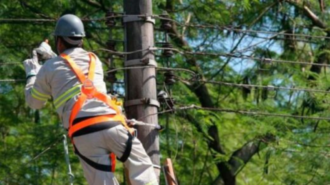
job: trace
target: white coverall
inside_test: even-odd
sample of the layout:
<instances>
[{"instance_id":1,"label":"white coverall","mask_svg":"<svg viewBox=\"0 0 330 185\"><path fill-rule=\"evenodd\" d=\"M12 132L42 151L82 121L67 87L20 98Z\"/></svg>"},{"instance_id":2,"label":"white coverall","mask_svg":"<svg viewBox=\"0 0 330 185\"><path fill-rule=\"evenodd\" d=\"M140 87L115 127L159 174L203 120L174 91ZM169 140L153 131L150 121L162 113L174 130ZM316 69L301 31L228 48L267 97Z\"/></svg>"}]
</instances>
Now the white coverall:
<instances>
[{"instance_id":1,"label":"white coverall","mask_svg":"<svg viewBox=\"0 0 330 185\"><path fill-rule=\"evenodd\" d=\"M77 94L68 100L64 95L72 88L80 84L75 75L66 62L60 57L56 57L49 60L42 66L37 75L28 79L25 90L26 101L31 108L38 109L42 108L48 99L53 99L56 110L63 124L64 128L68 129L70 116L72 108L79 95ZM75 145L81 154L93 161L100 164L110 165L109 153L112 152L118 157L122 156L126 146L126 142L128 138L128 131L121 124L111 128L80 136L74 137L74 141ZM134 138L131 152L129 157L123 165L129 170L129 178L132 185L139 185L146 184L151 185L158 184L152 163L138 138ZM113 173L98 170L88 165L85 161L80 158L80 161L83 168L85 177L90 185L106 185L119 184L115 178ZM94 99L89 99L85 104L80 111L77 118L101 115L117 113L101 101ZM81 48L76 47L63 52L69 55L85 74L88 72L89 62L88 52ZM106 87L103 78L103 73L102 64L97 57L94 79L94 83L97 89L101 92L106 93Z\"/></svg>"}]
</instances>

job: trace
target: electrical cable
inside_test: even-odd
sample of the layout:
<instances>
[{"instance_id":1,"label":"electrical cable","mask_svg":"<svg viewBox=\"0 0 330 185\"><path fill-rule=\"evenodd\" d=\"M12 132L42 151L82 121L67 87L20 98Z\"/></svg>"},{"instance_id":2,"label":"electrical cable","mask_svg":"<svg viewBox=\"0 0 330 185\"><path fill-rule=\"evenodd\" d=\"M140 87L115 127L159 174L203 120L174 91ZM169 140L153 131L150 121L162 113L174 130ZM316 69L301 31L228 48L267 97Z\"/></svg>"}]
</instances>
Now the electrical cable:
<instances>
[{"instance_id":1,"label":"electrical cable","mask_svg":"<svg viewBox=\"0 0 330 185\"><path fill-rule=\"evenodd\" d=\"M0 83L3 82L24 82L27 80L25 79L0 79Z\"/></svg>"},{"instance_id":2,"label":"electrical cable","mask_svg":"<svg viewBox=\"0 0 330 185\"><path fill-rule=\"evenodd\" d=\"M192 51L183 51L175 48L157 47L149 47L149 48L138 50L127 52L120 52L102 48L94 50L97 51L105 51L115 55L127 55L145 51L170 50L182 55L204 56L208 56L221 57L219 56L226 57L230 57L243 59L247 59L260 61L266 63L264 64L281 63L297 64L306 65L328 67L330 67L330 65L328 64L320 63L304 62L288 60L275 59L262 57L257 57L240 54L222 53L212 53L208 52ZM0 65L15 65L20 63L0 63Z\"/></svg>"},{"instance_id":3,"label":"electrical cable","mask_svg":"<svg viewBox=\"0 0 330 185\"><path fill-rule=\"evenodd\" d=\"M0 63L0 65L18 65L23 63L15 62L9 62L7 63Z\"/></svg>"},{"instance_id":4,"label":"electrical cable","mask_svg":"<svg viewBox=\"0 0 330 185\"><path fill-rule=\"evenodd\" d=\"M232 31L238 33L252 33L273 34L277 34L287 36L292 36L309 38L330 39L330 37L326 36L313 35L301 34L290 33L286 33L285 30L277 32L273 31L255 30L250 29L246 30L235 27L221 26L217 25L205 24L193 24L189 23L189 24L180 22L170 18L163 17L160 15L136 15L141 18L145 18L150 17L172 22L181 27L195 28L200 29L210 29L223 30ZM49 19L17 18L2 18L4 19L0 19L0 23L30 22L55 22L58 20L56 19ZM81 20L84 22L99 21L104 21L108 19L111 19L122 18L128 15L120 14L122 15L109 16L101 18L89 19L85 18Z\"/></svg>"},{"instance_id":5,"label":"electrical cable","mask_svg":"<svg viewBox=\"0 0 330 185\"><path fill-rule=\"evenodd\" d=\"M199 82L206 83L223 85L236 87L251 88L261 88L271 90L285 90L302 91L320 93L330 93L330 91L314 89L309 89L297 87L286 87L280 86L266 85L268 86L263 85L245 84L232 83L228 82L218 81L198 80L182 80L184 81L195 82Z\"/></svg>"},{"instance_id":6,"label":"electrical cable","mask_svg":"<svg viewBox=\"0 0 330 185\"><path fill-rule=\"evenodd\" d=\"M106 71L108 73L110 73L121 70L140 69L151 68L155 68L160 71L175 71L186 72L192 74L194 76L197 74L193 71L188 69L182 68L173 68L163 67L147 66L133 66L131 67L127 67L117 68Z\"/></svg>"},{"instance_id":7,"label":"electrical cable","mask_svg":"<svg viewBox=\"0 0 330 185\"><path fill-rule=\"evenodd\" d=\"M219 81L197 80L185 80L178 78L177 79L182 81L185 82L199 82L206 83L223 85L230 86L238 87L251 88L262 88L270 90L285 90L302 91L320 93L330 93L330 91L314 89L310 89L297 87L288 87L269 85L265 86L265 85L243 84L234 83ZM172 71L181 71L190 73L194 76L197 76L197 74L193 71L187 69L181 68L173 68L161 67L157 67L157 69ZM107 71L108 72L112 72L120 70L136 69L151 68L154 66L136 66L134 67L130 67L118 68Z\"/></svg>"},{"instance_id":8,"label":"electrical cable","mask_svg":"<svg viewBox=\"0 0 330 185\"><path fill-rule=\"evenodd\" d=\"M1 20L0 18L0 23L4 23L17 22L55 22L59 19L42 19L26 18L2 18ZM101 18L89 19L86 18L80 19L84 22L100 21L104 21L108 19L122 18L126 15L116 15L114 16L109 16Z\"/></svg>"},{"instance_id":9,"label":"electrical cable","mask_svg":"<svg viewBox=\"0 0 330 185\"><path fill-rule=\"evenodd\" d=\"M145 51L152 51L152 49L153 48L149 47L145 49L136 50L134 51L124 52L120 52L107 49L103 48L97 49L94 51L100 51L98 50L102 51L106 51L113 54L120 55L128 55L137 53Z\"/></svg>"},{"instance_id":10,"label":"electrical cable","mask_svg":"<svg viewBox=\"0 0 330 185\"><path fill-rule=\"evenodd\" d=\"M153 115L162 114L174 111L180 111L193 109L211 111L216 111L221 112L234 113L246 115L259 116L279 117L286 118L306 119L317 120L325 120L330 121L330 117L318 117L304 116L285 114L275 113L261 112L242 110L226 109L222 108L202 107L194 105L190 105L190 106L177 107L176 109L174 106L173 110L166 110L156 113L154 113L138 118L138 120L142 119L146 119L145 118Z\"/></svg>"},{"instance_id":11,"label":"electrical cable","mask_svg":"<svg viewBox=\"0 0 330 185\"><path fill-rule=\"evenodd\" d=\"M269 85L265 85L245 84L241 84L228 82L218 81L198 80L191 79L187 80L176 77L176 78L184 83L191 82L197 82L222 85L237 87L250 88L262 88L270 90L283 90L302 91L309 92L322 93L326 93L326 94L330 93L330 91L325 90L313 89L304 88L298 87L288 87ZM157 70L158 69L168 71L178 71L187 72L193 75L194 78L198 75L196 73L190 70L182 68L174 68L160 67L156 67ZM109 73L120 70L139 69L151 68L155 68L154 66L135 66L131 67L126 67L113 69L106 71ZM3 79L5 80L0 80L0 82L24 82L27 80L23 79Z\"/></svg>"},{"instance_id":12,"label":"electrical cable","mask_svg":"<svg viewBox=\"0 0 330 185\"><path fill-rule=\"evenodd\" d=\"M216 56L231 57L245 59L249 59L261 61L265 63L269 64L273 62L280 63L301 64L306 65L313 65L317 66L330 67L330 65L326 64L313 63L309 62L301 62L297 61L283 60L268 58L261 58L245 55L240 55L228 53L218 53L200 52L182 51L178 49L172 48L156 47L158 48L153 48L153 50L171 50L183 55L192 55L211 56Z\"/></svg>"},{"instance_id":13,"label":"electrical cable","mask_svg":"<svg viewBox=\"0 0 330 185\"><path fill-rule=\"evenodd\" d=\"M236 28L234 27L222 26L206 24L191 24L182 23L173 19L156 15L151 16L158 19L172 22L181 27L186 27L202 29L209 29L224 30L242 33L254 33L273 34L278 34L286 36L294 36L310 38L330 39L330 37L326 36L317 36L302 34L286 33L285 30L281 31L282 33L273 31L253 30L250 29L246 30L241 29L237 28L238 26Z\"/></svg>"},{"instance_id":14,"label":"electrical cable","mask_svg":"<svg viewBox=\"0 0 330 185\"><path fill-rule=\"evenodd\" d=\"M330 67L330 65L329 64L317 63L305 62L286 60L276 59L261 57L263 58L239 54L240 55L228 53L218 53L202 52L182 51L180 50L175 48L155 47L149 47L150 52L151 51L162 50L169 50L179 53L177 54L185 55L204 56L213 56L218 57L222 56L225 57L231 57L243 59L248 59L260 61L266 63L264 64L279 63L283 63L298 64L315 66ZM134 51L128 52L119 52L101 48L102 49L97 49L100 50L110 52L110 53L118 55L126 55L135 53L148 50L148 49Z\"/></svg>"}]
</instances>

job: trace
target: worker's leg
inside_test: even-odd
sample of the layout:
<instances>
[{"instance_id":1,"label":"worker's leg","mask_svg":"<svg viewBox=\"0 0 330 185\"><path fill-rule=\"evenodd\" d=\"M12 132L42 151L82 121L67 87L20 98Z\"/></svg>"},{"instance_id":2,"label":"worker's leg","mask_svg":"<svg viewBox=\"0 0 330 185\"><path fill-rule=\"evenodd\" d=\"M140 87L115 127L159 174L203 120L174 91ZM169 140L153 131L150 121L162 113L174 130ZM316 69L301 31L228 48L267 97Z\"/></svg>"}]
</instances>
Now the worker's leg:
<instances>
[{"instance_id":1,"label":"worker's leg","mask_svg":"<svg viewBox=\"0 0 330 185\"><path fill-rule=\"evenodd\" d=\"M133 185L157 185L158 183L156 175L154 171L152 163L141 143L137 138L134 138L132 142L132 149L129 157L124 164L127 169L128 169L129 173L130 183ZM102 132L105 139L107 148L108 148L120 158L122 155L126 147L126 143L128 138L128 131L121 124L115 127Z\"/></svg>"},{"instance_id":2,"label":"worker's leg","mask_svg":"<svg viewBox=\"0 0 330 185\"><path fill-rule=\"evenodd\" d=\"M101 135L99 131L94 133L88 134L81 136L75 137L74 140L76 146L80 153L84 156L95 162L100 164L109 165L110 163L109 155L109 151L102 145L104 142L102 134ZM96 169L92 167L79 157L82 168L83 166L84 175L87 180L89 185L119 185L119 184L113 173L109 172L101 171Z\"/></svg>"}]
</instances>

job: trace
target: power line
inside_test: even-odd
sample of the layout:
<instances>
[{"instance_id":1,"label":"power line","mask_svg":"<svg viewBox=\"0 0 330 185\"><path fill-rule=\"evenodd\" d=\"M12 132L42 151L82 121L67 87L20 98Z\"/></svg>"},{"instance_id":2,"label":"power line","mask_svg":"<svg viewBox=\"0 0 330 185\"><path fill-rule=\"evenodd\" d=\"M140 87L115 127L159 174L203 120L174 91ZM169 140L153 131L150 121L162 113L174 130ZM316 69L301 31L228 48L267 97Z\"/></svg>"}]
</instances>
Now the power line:
<instances>
[{"instance_id":1,"label":"power line","mask_svg":"<svg viewBox=\"0 0 330 185\"><path fill-rule=\"evenodd\" d=\"M27 80L25 79L0 79L0 82L24 82Z\"/></svg>"},{"instance_id":2,"label":"power line","mask_svg":"<svg viewBox=\"0 0 330 185\"><path fill-rule=\"evenodd\" d=\"M209 29L224 30L236 32L241 33L255 33L272 34L288 36L292 36L309 38L330 39L330 37L326 36L312 35L303 34L287 33L284 30L280 32L270 31L256 30L252 30L250 29L246 30L235 27L221 26L217 25L205 24L199 24L183 23L170 18L163 17L160 15L150 15L152 16L144 15L137 15L137 17L144 18L150 17L159 19L160 20L164 20L172 22L181 27L185 27L201 29ZM55 22L59 19L53 18L55 19L49 19L17 18L2 18L4 19L0 19L0 23L6 23L27 22ZM125 17L129 15L120 14L122 15L106 16L108 17L90 19L84 18L81 20L84 22L100 21L104 21L108 19L124 18Z\"/></svg>"},{"instance_id":3,"label":"power line","mask_svg":"<svg viewBox=\"0 0 330 185\"><path fill-rule=\"evenodd\" d=\"M170 50L182 55L204 56L208 56L221 57L219 56L226 57L231 57L235 58L248 59L260 61L265 63L266 64L270 64L274 62L277 63L286 63L295 64L310 65L315 66L330 67L330 64L318 63L304 62L287 60L275 59L264 57L257 57L239 54L225 53L220 53L215 52L213 53L209 52L189 51L185 51L174 48L158 47L152 47L150 46L149 48L128 52L120 52L106 49L102 48L95 50L105 51L115 55L127 55L143 51L148 51L166 50Z\"/></svg>"},{"instance_id":4,"label":"power line","mask_svg":"<svg viewBox=\"0 0 330 185\"><path fill-rule=\"evenodd\" d=\"M220 57L220 56L225 57L230 57L243 59L247 59L260 61L265 63L266 64L270 64L274 62L277 63L286 63L295 64L310 65L315 66L330 67L330 64L318 63L304 62L288 60L275 59L264 57L257 57L239 54L225 53L218 52L220 53L213 52L215 53L208 52L192 51L183 51L175 48L157 47L147 47L149 48L128 52L121 52L102 48L94 50L95 51L103 51L108 52L114 55L118 55L119 56L132 54L145 51L149 51L166 50L170 50L183 55L205 56L209 56ZM20 63L0 63L0 65L15 65Z\"/></svg>"},{"instance_id":5,"label":"power line","mask_svg":"<svg viewBox=\"0 0 330 185\"><path fill-rule=\"evenodd\" d=\"M290 38L290 39L278 37L271 38L267 37L259 36L260 35L247 34L247 36L255 38L264 39L278 40L285 41L283 40L288 40L298 42L303 42L308 43L317 44L317 42L313 40L304 39L296 38ZM281 32L279 32L280 34L278 35L281 35Z\"/></svg>"},{"instance_id":6,"label":"power line","mask_svg":"<svg viewBox=\"0 0 330 185\"><path fill-rule=\"evenodd\" d=\"M302 62L297 61L285 60L275 59L263 57L262 58L245 55L240 54L240 55L229 53L215 53L205 52L201 52L195 51L197 52L188 51L184 51L174 48L155 47L154 47L150 49L153 50L170 50L178 53L183 55L208 56L215 56L219 57L219 56L246 59L256 60L264 62L265 64L269 64L273 62L280 63L300 64L307 65L321 66L326 67L330 67L330 65L321 63Z\"/></svg>"},{"instance_id":7,"label":"power line","mask_svg":"<svg viewBox=\"0 0 330 185\"><path fill-rule=\"evenodd\" d=\"M268 31L258 30L250 30L252 29L244 30L239 28L224 26L205 24L197 24L183 23L170 18L164 17L158 15L154 15L151 17L157 18L161 20L169 21L172 22L181 27L189 27L201 29L211 29L224 30L242 33L254 33L273 34L277 34L287 36L294 36L310 38L330 39L330 37L326 36L316 36L304 34L300 34L281 32Z\"/></svg>"},{"instance_id":8,"label":"power line","mask_svg":"<svg viewBox=\"0 0 330 185\"><path fill-rule=\"evenodd\" d=\"M189 73L194 76L198 75L193 71L188 69L182 68L173 68L163 67L147 66L133 66L131 67L127 67L117 68L106 71L108 73L110 73L121 70L140 69L149 68L155 68L160 71L174 71L185 72Z\"/></svg>"},{"instance_id":9,"label":"power line","mask_svg":"<svg viewBox=\"0 0 330 185\"><path fill-rule=\"evenodd\" d=\"M28 18L2 18L4 19L0 19L0 23L7 23L24 22L55 22L59 19L55 18L51 19L46 19ZM126 15L116 15L114 16L109 16L101 18L96 18L92 19L82 18L81 20L84 22L100 21L104 21L108 19L122 18Z\"/></svg>"},{"instance_id":10,"label":"power line","mask_svg":"<svg viewBox=\"0 0 330 185\"><path fill-rule=\"evenodd\" d=\"M258 116L265 116L276 117L289 118L304 119L321 120L325 120L329 121L330 119L330 117L319 117L303 116L295 115L283 114L275 113L261 112L242 110L226 109L222 108L202 107L194 105L189 105L191 106L186 106L170 109L172 110L166 110L161 112L150 114L144 117L138 119L138 120L143 119L146 117L156 114L160 114L169 113L175 111L180 111L193 109L211 111L216 111L221 112L234 113L247 115Z\"/></svg>"},{"instance_id":11,"label":"power line","mask_svg":"<svg viewBox=\"0 0 330 185\"><path fill-rule=\"evenodd\" d=\"M230 57L236 58L247 59L255 60L263 62L266 64L271 64L272 62L279 63L299 64L306 65L319 66L326 67L330 67L330 65L321 63L302 62L297 61L285 60L278 59L266 58L262 58L245 55L241 55L229 54L223 53L225 54L219 54L219 56Z\"/></svg>"},{"instance_id":12,"label":"power line","mask_svg":"<svg viewBox=\"0 0 330 185\"><path fill-rule=\"evenodd\" d=\"M37 19L29 18L31 19L27 18L2 18L4 19L0 19L0 23L4 23L17 22L54 22L58 19Z\"/></svg>"},{"instance_id":13,"label":"power line","mask_svg":"<svg viewBox=\"0 0 330 185\"><path fill-rule=\"evenodd\" d=\"M330 91L313 89L309 89L296 87L286 87L280 86L266 85L268 86L263 85L245 84L232 83L228 82L218 81L198 80L182 80L184 81L199 82L206 83L223 85L236 87L251 88L261 88L271 90L284 90L301 91L311 92L320 93L330 93Z\"/></svg>"},{"instance_id":14,"label":"power line","mask_svg":"<svg viewBox=\"0 0 330 185\"><path fill-rule=\"evenodd\" d=\"M251 88L262 88L270 90L282 90L303 91L307 92L324 93L330 93L329 91L325 90L312 89L297 87L288 87L269 85L265 85L245 84L241 84L228 82L220 81L199 80L191 79L187 80L176 77L178 79L185 83L188 82L199 82L213 84L223 85L236 87ZM118 68L112 69L107 71L107 73L110 73L121 70L139 69L150 68L155 68L159 70L172 71L186 72L191 74L193 77L197 77L197 75L194 71L182 68L169 68L165 67L145 66L134 66L132 67L128 67ZM5 80L0 80L0 82L24 82L27 80L23 79L3 79Z\"/></svg>"},{"instance_id":15,"label":"power line","mask_svg":"<svg viewBox=\"0 0 330 185\"><path fill-rule=\"evenodd\" d=\"M109 53L117 55L128 55L137 53L145 51L151 51L155 49L153 48L150 46L150 47L143 49L133 51L127 52L121 52L107 49L103 48L97 49L94 51L99 51L97 50L104 51L109 52Z\"/></svg>"},{"instance_id":16,"label":"power line","mask_svg":"<svg viewBox=\"0 0 330 185\"><path fill-rule=\"evenodd\" d=\"M18 65L23 63L15 62L9 62L7 63L0 63L0 65Z\"/></svg>"},{"instance_id":17,"label":"power line","mask_svg":"<svg viewBox=\"0 0 330 185\"><path fill-rule=\"evenodd\" d=\"M264 85L246 84L242 84L227 82L219 81L199 80L185 80L178 78L176 78L184 82L199 82L206 83L223 85L230 86L248 88L262 88L270 90L283 90L302 91L308 92L323 93L330 93L330 91L314 89L303 88L299 87L288 87L269 85ZM193 77L197 77L197 75L194 71L182 68L174 68L160 67L156 67L156 69L168 71L172 71L187 72L193 75ZM133 67L126 67L113 69L106 71L109 73L120 70L139 69L147 68L151 68L154 66L137 66Z\"/></svg>"}]
</instances>

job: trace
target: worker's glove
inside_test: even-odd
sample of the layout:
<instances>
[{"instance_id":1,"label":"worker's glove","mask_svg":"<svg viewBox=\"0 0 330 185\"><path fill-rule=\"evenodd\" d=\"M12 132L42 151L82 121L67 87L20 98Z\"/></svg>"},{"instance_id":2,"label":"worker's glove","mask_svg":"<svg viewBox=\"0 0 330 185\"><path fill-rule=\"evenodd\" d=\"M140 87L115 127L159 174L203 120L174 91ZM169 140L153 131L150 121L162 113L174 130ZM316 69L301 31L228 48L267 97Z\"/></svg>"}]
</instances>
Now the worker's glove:
<instances>
[{"instance_id":1,"label":"worker's glove","mask_svg":"<svg viewBox=\"0 0 330 185\"><path fill-rule=\"evenodd\" d=\"M49 44L48 45L48 40L45 40L45 41L41 43L39 47L34 50L42 57L40 59L44 60L48 60L49 59L57 56L52 50Z\"/></svg>"},{"instance_id":2,"label":"worker's glove","mask_svg":"<svg viewBox=\"0 0 330 185\"><path fill-rule=\"evenodd\" d=\"M39 71L39 70L41 67L40 63L39 65L36 49L35 51L34 49L32 53L33 55L32 59L26 59L23 63L25 70L27 79L28 78L32 76L36 76Z\"/></svg>"}]
</instances>

